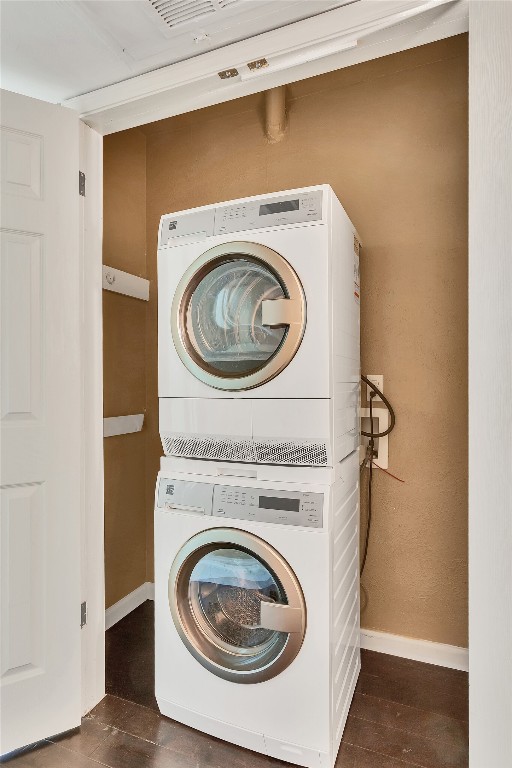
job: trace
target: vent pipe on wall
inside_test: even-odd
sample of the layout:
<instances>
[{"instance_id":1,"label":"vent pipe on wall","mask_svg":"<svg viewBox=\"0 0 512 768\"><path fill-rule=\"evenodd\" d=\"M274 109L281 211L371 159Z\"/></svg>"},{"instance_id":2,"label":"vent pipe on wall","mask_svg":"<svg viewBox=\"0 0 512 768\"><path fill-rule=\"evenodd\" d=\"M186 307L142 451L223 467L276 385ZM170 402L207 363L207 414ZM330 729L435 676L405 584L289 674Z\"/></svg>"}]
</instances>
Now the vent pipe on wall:
<instances>
[{"instance_id":1,"label":"vent pipe on wall","mask_svg":"<svg viewBox=\"0 0 512 768\"><path fill-rule=\"evenodd\" d=\"M267 139L270 143L277 143L283 139L287 128L286 103L286 86L282 85L265 91L265 131Z\"/></svg>"}]
</instances>

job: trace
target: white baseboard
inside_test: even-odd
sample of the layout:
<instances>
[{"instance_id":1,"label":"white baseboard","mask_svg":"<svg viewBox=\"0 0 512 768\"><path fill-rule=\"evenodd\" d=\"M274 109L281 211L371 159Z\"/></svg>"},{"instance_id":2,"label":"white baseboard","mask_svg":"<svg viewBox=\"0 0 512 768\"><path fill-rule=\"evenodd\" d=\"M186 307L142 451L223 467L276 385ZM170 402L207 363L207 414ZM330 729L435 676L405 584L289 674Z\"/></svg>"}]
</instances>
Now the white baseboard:
<instances>
[{"instance_id":1,"label":"white baseboard","mask_svg":"<svg viewBox=\"0 0 512 768\"><path fill-rule=\"evenodd\" d=\"M146 582L140 586L110 607L105 612L105 630L107 630L134 610L147 600L154 600L154 584L150 582Z\"/></svg>"},{"instance_id":2,"label":"white baseboard","mask_svg":"<svg viewBox=\"0 0 512 768\"><path fill-rule=\"evenodd\" d=\"M469 666L469 652L466 648L439 643L367 629L361 629L361 647L365 649L432 664L468 672Z\"/></svg>"},{"instance_id":3,"label":"white baseboard","mask_svg":"<svg viewBox=\"0 0 512 768\"><path fill-rule=\"evenodd\" d=\"M469 653L467 648L460 647L392 634L375 630L361 629L361 647L365 649L463 671L468 671L469 665ZM105 611L105 629L108 629L138 607L147 600L154 600L154 583L146 582Z\"/></svg>"}]
</instances>

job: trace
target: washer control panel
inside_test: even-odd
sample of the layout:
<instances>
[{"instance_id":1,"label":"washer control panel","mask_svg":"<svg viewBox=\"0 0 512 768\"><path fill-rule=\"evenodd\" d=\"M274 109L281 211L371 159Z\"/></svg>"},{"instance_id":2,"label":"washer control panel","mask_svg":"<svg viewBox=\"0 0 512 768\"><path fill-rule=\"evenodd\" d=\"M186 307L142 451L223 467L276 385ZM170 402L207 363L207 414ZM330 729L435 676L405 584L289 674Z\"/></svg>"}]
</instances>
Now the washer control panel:
<instances>
[{"instance_id":1,"label":"washer control panel","mask_svg":"<svg viewBox=\"0 0 512 768\"><path fill-rule=\"evenodd\" d=\"M322 493L280 490L233 486L160 478L157 490L157 506L166 510L188 514L211 515L218 517L315 528L323 528L323 509L324 497Z\"/></svg>"},{"instance_id":2,"label":"washer control panel","mask_svg":"<svg viewBox=\"0 0 512 768\"><path fill-rule=\"evenodd\" d=\"M284 491L245 487L223 486L215 485L213 497L213 515L221 517L318 528L322 528L323 520L323 494L306 492Z\"/></svg>"}]
</instances>

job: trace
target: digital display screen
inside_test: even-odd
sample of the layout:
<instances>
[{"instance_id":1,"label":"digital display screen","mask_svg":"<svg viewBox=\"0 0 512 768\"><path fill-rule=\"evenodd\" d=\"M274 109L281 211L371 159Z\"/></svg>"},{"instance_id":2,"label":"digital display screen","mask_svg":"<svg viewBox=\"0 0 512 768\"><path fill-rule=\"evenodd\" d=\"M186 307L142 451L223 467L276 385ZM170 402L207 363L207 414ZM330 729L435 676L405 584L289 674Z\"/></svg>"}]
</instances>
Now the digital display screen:
<instances>
[{"instance_id":1,"label":"digital display screen","mask_svg":"<svg viewBox=\"0 0 512 768\"><path fill-rule=\"evenodd\" d=\"M259 209L259 215L262 216L270 214L281 213L290 211L299 210L299 199L294 200L289 200L261 205Z\"/></svg>"},{"instance_id":2,"label":"digital display screen","mask_svg":"<svg viewBox=\"0 0 512 768\"><path fill-rule=\"evenodd\" d=\"M259 499L259 508L263 509L280 510L294 512L300 512L300 499L281 498L260 496Z\"/></svg>"}]
</instances>

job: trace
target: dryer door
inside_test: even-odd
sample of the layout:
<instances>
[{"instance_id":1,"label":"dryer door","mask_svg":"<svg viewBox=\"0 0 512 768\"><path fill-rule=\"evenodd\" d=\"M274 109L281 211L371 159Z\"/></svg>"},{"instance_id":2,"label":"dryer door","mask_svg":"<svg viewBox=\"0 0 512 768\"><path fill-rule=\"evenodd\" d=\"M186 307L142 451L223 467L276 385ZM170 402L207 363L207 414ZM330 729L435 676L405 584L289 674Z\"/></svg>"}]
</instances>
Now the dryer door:
<instances>
[{"instance_id":1,"label":"dryer door","mask_svg":"<svg viewBox=\"0 0 512 768\"><path fill-rule=\"evenodd\" d=\"M273 678L291 664L301 648L306 628L306 610L303 594L295 574L283 558L268 544L256 536L236 529L222 528L204 531L190 539L174 559L169 578L169 601L172 617L178 633L191 654L206 668L219 677L238 683L254 683Z\"/></svg>"},{"instance_id":2,"label":"dryer door","mask_svg":"<svg viewBox=\"0 0 512 768\"><path fill-rule=\"evenodd\" d=\"M297 275L285 259L268 247L249 242L231 242L212 248L193 263L180 281L173 300L171 323L174 344L183 363L197 378L212 387L227 390L243 390L259 386L279 374L293 358L301 342L305 330L306 314L304 293Z\"/></svg>"}]
</instances>

